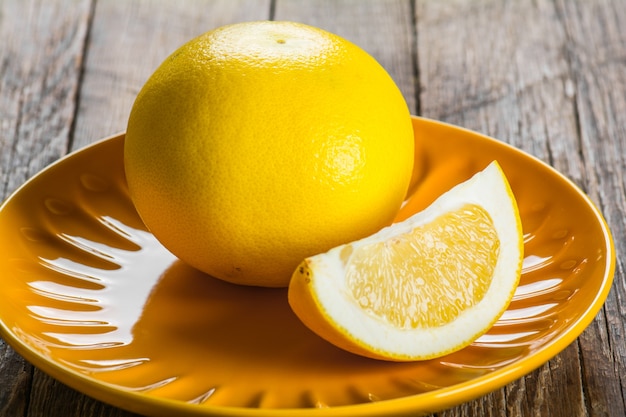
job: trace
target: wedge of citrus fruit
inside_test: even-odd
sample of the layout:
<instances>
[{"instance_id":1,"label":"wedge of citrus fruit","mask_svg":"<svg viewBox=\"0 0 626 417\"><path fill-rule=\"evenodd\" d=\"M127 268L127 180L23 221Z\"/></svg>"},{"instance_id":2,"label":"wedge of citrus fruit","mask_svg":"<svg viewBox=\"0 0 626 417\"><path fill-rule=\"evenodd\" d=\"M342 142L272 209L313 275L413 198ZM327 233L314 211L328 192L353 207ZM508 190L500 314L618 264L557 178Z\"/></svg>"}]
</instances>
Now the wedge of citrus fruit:
<instances>
[{"instance_id":1,"label":"wedge of citrus fruit","mask_svg":"<svg viewBox=\"0 0 626 417\"><path fill-rule=\"evenodd\" d=\"M299 23L260 21L223 26L189 41L165 60L144 85L133 104L125 140L125 169L131 197L145 224L160 242L183 261L218 278L238 284L285 287L300 260L346 242L362 238L392 223L408 189L413 167L414 140L410 114L401 92L384 68L362 49L344 39L320 29Z\"/></svg>"},{"instance_id":2,"label":"wedge of citrus fruit","mask_svg":"<svg viewBox=\"0 0 626 417\"><path fill-rule=\"evenodd\" d=\"M426 209L399 223L394 224L366 238L336 247L325 253L307 258L295 271L289 286L289 304L302 322L323 338L344 349L367 357L400 361L428 359L444 355L465 347L489 329L506 309L511 300L520 278L523 252L523 237L518 209L508 182L498 163L494 161L482 171L442 195Z\"/></svg>"}]
</instances>

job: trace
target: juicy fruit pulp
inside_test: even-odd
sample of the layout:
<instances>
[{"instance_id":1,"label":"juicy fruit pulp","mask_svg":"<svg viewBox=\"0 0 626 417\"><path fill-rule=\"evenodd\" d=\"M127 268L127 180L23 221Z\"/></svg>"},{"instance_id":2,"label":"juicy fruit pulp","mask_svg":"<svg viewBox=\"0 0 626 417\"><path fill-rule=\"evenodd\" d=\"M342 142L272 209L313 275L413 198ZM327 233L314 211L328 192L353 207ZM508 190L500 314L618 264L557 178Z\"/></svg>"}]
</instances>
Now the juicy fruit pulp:
<instances>
[{"instance_id":1,"label":"juicy fruit pulp","mask_svg":"<svg viewBox=\"0 0 626 417\"><path fill-rule=\"evenodd\" d=\"M364 247L353 255L346 273L347 285L360 308L385 319L398 328L437 327L451 321L458 317L462 312L480 302L489 287L499 253L499 240L488 213L479 206L468 204L455 211L443 214L431 223L416 227L410 232L389 241L380 242ZM442 296L447 302L441 302Z\"/></svg>"},{"instance_id":2,"label":"juicy fruit pulp","mask_svg":"<svg viewBox=\"0 0 626 417\"><path fill-rule=\"evenodd\" d=\"M508 306L520 277L523 247L521 224L515 200L504 175L495 162L483 171L447 192L422 212L359 241L339 246L326 253L307 258L293 275L289 290L289 299L293 310L309 328L339 347L362 355L380 359L403 360L427 359L443 355L462 348L488 330Z\"/></svg>"},{"instance_id":3,"label":"juicy fruit pulp","mask_svg":"<svg viewBox=\"0 0 626 417\"><path fill-rule=\"evenodd\" d=\"M171 252L194 267L223 280L246 285L285 286L301 259L368 235L391 223L405 198L413 167L414 143L410 114L400 91L385 70L369 55L348 41L316 28L291 22L249 22L217 28L187 43L162 63L138 94L129 118L125 144L125 169L132 199L147 227Z\"/></svg>"}]
</instances>

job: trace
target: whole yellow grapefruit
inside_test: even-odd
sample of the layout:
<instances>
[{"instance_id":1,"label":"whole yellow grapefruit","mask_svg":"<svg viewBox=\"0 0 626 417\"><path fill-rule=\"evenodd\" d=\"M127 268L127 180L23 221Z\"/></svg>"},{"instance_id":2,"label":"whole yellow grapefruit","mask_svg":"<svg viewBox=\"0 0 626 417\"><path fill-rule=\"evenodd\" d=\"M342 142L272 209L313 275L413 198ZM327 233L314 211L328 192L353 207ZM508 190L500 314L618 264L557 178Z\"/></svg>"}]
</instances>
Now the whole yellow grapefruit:
<instances>
[{"instance_id":1,"label":"whole yellow grapefruit","mask_svg":"<svg viewBox=\"0 0 626 417\"><path fill-rule=\"evenodd\" d=\"M392 222L403 200L412 174L414 141L409 111L403 96L387 72L366 52L344 39L320 29L292 22L258 21L219 27L186 43L163 62L140 91L130 113L125 141L125 169L131 197L146 226L170 251L186 263L220 279L240 284L279 287L288 285L292 272L304 258L371 234Z\"/></svg>"}]
</instances>

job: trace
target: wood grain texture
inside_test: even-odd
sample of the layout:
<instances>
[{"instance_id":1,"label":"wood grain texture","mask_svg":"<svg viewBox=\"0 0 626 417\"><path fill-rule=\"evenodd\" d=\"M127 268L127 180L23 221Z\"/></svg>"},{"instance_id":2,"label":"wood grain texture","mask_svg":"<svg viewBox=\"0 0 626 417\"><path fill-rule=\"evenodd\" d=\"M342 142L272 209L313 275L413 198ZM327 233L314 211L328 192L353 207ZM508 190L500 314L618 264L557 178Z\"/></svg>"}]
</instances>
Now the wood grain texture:
<instances>
[{"instance_id":1,"label":"wood grain texture","mask_svg":"<svg viewBox=\"0 0 626 417\"><path fill-rule=\"evenodd\" d=\"M89 1L40 2L34 1L0 1L0 38L0 69L2 76L0 82L0 173L2 180L2 194L6 195L45 166L66 153L68 140L76 109L75 104L90 9Z\"/></svg>"},{"instance_id":2,"label":"wood grain texture","mask_svg":"<svg viewBox=\"0 0 626 417\"><path fill-rule=\"evenodd\" d=\"M0 339L0 416L21 416L25 414L26 408L29 400L30 388L32 381L32 377L33 367L11 349L4 341Z\"/></svg>"},{"instance_id":3,"label":"wood grain texture","mask_svg":"<svg viewBox=\"0 0 626 417\"><path fill-rule=\"evenodd\" d=\"M351 40L373 55L389 72L402 91L412 112L478 131L515 145L554 166L586 191L603 212L613 232L618 259L614 286L601 313L575 343L529 375L481 398L432 415L437 417L626 416L626 283L623 260L626 241L626 201L624 179L626 169L626 5L623 0L536 0L532 1L466 0L183 0L174 2L163 0L0 0L0 197L5 198L25 180L64 154L125 129L127 117L137 92L157 65L183 42L214 27L233 22L258 19L293 20L319 26ZM0 416L130 417L135 415L94 400L35 370L0 339Z\"/></svg>"},{"instance_id":4,"label":"wood grain texture","mask_svg":"<svg viewBox=\"0 0 626 417\"><path fill-rule=\"evenodd\" d=\"M185 42L207 31L219 26L240 21L266 19L270 17L270 0L212 0L206 1L190 0L173 2L165 0L141 0L132 2L122 1L105 1L97 3L91 30L80 97L80 110L76 122L73 149L78 149L96 140L125 130L127 119L135 97L149 76L165 58Z\"/></svg>"}]
</instances>

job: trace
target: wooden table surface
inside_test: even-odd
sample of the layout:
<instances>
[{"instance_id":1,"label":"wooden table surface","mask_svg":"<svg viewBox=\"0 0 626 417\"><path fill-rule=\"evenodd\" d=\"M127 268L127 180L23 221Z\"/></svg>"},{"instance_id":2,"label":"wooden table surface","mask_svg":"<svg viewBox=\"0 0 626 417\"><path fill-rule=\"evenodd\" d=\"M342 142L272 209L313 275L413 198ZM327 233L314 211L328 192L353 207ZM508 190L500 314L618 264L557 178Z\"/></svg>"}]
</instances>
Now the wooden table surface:
<instances>
[{"instance_id":1,"label":"wooden table surface","mask_svg":"<svg viewBox=\"0 0 626 417\"><path fill-rule=\"evenodd\" d=\"M167 55L187 40L214 27L238 21L267 19L300 21L327 29L351 40L375 56L397 82L413 113L452 123L504 140L547 162L579 185L600 208L612 229L618 256L614 285L602 310L583 334L563 352L527 376L481 398L436 414L440 416L626 416L626 284L621 256L626 242L625 216L626 132L626 0L467 0L390 0L386 1L278 0L99 0L0 0L0 201L9 196L23 182L60 157L104 137L124 130L131 103L148 76ZM99 402L61 384L29 364L0 339L0 417L34 416L131 416L127 412Z\"/></svg>"}]
</instances>

